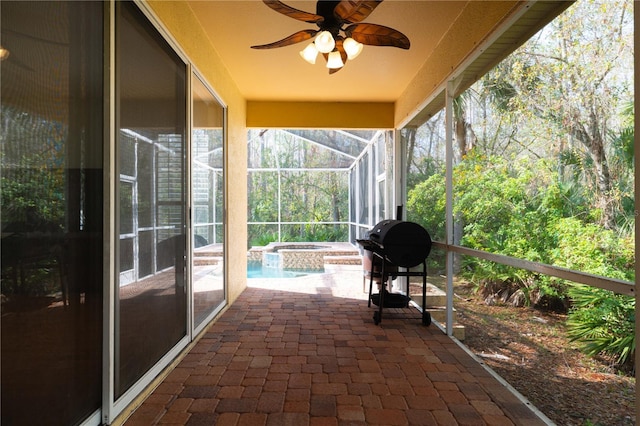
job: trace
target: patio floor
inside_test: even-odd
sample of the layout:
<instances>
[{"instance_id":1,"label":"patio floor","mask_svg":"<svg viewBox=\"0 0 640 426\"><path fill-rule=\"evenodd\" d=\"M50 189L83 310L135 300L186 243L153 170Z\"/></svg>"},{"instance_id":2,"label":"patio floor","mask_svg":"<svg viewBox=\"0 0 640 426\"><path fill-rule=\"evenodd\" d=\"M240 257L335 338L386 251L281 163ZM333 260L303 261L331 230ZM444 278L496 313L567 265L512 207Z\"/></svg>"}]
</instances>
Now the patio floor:
<instances>
[{"instance_id":1,"label":"patio floor","mask_svg":"<svg viewBox=\"0 0 640 426\"><path fill-rule=\"evenodd\" d=\"M534 408L515 395L457 343L445 335L433 324L428 327L422 326L418 312L409 310L385 310L381 324L375 326L364 294L361 267L337 266L323 274L287 279L249 279L248 287L234 304L215 322L168 376L148 397L126 421L127 426L162 424L193 425L437 425L543 425L549 421Z\"/></svg>"}]
</instances>

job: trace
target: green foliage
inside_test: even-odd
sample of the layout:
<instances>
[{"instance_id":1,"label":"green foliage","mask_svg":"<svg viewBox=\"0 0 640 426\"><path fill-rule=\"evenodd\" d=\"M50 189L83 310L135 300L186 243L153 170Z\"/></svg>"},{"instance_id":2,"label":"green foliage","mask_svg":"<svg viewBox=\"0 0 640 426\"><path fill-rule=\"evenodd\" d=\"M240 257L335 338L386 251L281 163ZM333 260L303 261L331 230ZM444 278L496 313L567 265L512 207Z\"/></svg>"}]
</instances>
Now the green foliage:
<instances>
[{"instance_id":1,"label":"green foliage","mask_svg":"<svg viewBox=\"0 0 640 426\"><path fill-rule=\"evenodd\" d=\"M416 163L414 166L416 170L407 176L407 187L411 189L430 178L432 176L436 175L444 181L443 171L442 171L439 163L433 159L428 157L423 157L416 159Z\"/></svg>"},{"instance_id":2,"label":"green foliage","mask_svg":"<svg viewBox=\"0 0 640 426\"><path fill-rule=\"evenodd\" d=\"M634 246L632 237L624 237L595 223L589 222L591 215L584 200L587 195L575 184L562 182L546 160L535 161L524 159L509 161L502 157L487 157L472 151L454 170L454 215L465 226L461 244L471 248L629 281L634 279ZM520 289L527 295L535 293L537 299L548 296L566 299L566 284L557 279L475 258L465 256L461 273L477 282L499 282ZM419 223L429 230L434 240L444 240L445 194L444 176L434 175L410 191L407 204L409 220Z\"/></svg>"},{"instance_id":3,"label":"green foliage","mask_svg":"<svg viewBox=\"0 0 640 426\"><path fill-rule=\"evenodd\" d=\"M605 229L593 223L585 223L573 217L557 219L549 228L549 233L554 236L555 243L552 247L552 257L555 265L603 276L630 281L634 281L634 242L632 237L622 238L613 231Z\"/></svg>"},{"instance_id":4,"label":"green foliage","mask_svg":"<svg viewBox=\"0 0 640 426\"><path fill-rule=\"evenodd\" d=\"M528 251L531 247L527 237L527 230L540 228L543 217L536 213L536 194L532 192L535 187L530 187L529 183L533 177L533 171L528 167L529 163L509 163L506 159L499 157L486 157L472 153L454 169L454 213L461 217L465 225L462 243L467 246L504 254L510 253L513 255Z\"/></svg>"},{"instance_id":5,"label":"green foliage","mask_svg":"<svg viewBox=\"0 0 640 426\"><path fill-rule=\"evenodd\" d=\"M345 225L325 225L309 223L301 225L291 225L283 226L283 231L281 241L296 242L323 242L346 241L348 240L348 227Z\"/></svg>"},{"instance_id":6,"label":"green foliage","mask_svg":"<svg viewBox=\"0 0 640 426\"><path fill-rule=\"evenodd\" d=\"M280 238L277 225L251 225L248 227L249 233L249 247L260 246L265 246L272 242L325 242L348 241L348 225L328 225L308 223L303 225L282 224Z\"/></svg>"},{"instance_id":7,"label":"green foliage","mask_svg":"<svg viewBox=\"0 0 640 426\"><path fill-rule=\"evenodd\" d=\"M443 175L435 174L416 186L413 190L409 191L407 203L407 220L420 224L429 231L432 240L439 241L443 241L445 237L445 179Z\"/></svg>"},{"instance_id":8,"label":"green foliage","mask_svg":"<svg viewBox=\"0 0 640 426\"><path fill-rule=\"evenodd\" d=\"M48 223L58 228L62 227L62 219L64 215L64 200L62 171L58 172L41 168L32 171L31 176L27 179L22 180L3 176L1 180L2 215L4 223L23 223L33 227L41 227Z\"/></svg>"},{"instance_id":9,"label":"green foliage","mask_svg":"<svg viewBox=\"0 0 640 426\"><path fill-rule=\"evenodd\" d=\"M616 178L614 182L615 188L613 192L617 201L618 207L616 211L616 223L620 232L626 235L632 235L635 225L635 217L636 213L635 209L634 194L634 159L635 155L634 148L634 107L633 102L630 102L623 106L620 118L622 123L620 129L610 131L609 136L609 140L611 144L610 166Z\"/></svg>"},{"instance_id":10,"label":"green foliage","mask_svg":"<svg viewBox=\"0 0 640 426\"><path fill-rule=\"evenodd\" d=\"M573 341L577 341L584 352L589 355L594 356L605 354L613 357L618 365L633 364L635 349L635 301L633 297L616 294L606 290L582 285L572 285L569 292L574 304L567 321L568 329L568 334Z\"/></svg>"},{"instance_id":11,"label":"green foliage","mask_svg":"<svg viewBox=\"0 0 640 426\"><path fill-rule=\"evenodd\" d=\"M3 167L0 186L2 223L19 223L34 227L47 228L51 231L62 228L64 215L64 179L65 129L57 123L46 121L8 107L3 107L1 116L4 127L3 144L0 154Z\"/></svg>"},{"instance_id":12,"label":"green foliage","mask_svg":"<svg viewBox=\"0 0 640 426\"><path fill-rule=\"evenodd\" d=\"M261 246L267 245L272 242L278 242L278 228L276 225L252 224L248 226L248 247Z\"/></svg>"}]
</instances>

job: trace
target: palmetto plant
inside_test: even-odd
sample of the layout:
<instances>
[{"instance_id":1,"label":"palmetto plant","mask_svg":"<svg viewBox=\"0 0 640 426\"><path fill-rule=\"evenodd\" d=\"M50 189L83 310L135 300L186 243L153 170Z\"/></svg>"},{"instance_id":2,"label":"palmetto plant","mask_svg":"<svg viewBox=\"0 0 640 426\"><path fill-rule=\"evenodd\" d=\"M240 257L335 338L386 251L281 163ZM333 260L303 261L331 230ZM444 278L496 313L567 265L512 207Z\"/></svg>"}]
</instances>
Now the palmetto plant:
<instances>
[{"instance_id":1,"label":"palmetto plant","mask_svg":"<svg viewBox=\"0 0 640 426\"><path fill-rule=\"evenodd\" d=\"M613 357L618 365L632 364L635 351L635 324L634 319L635 301L633 297L615 294L609 291L584 285L573 285L569 292L573 302L573 308L570 313L567 323L569 337L580 345L582 351L591 356L605 354Z\"/></svg>"}]
</instances>

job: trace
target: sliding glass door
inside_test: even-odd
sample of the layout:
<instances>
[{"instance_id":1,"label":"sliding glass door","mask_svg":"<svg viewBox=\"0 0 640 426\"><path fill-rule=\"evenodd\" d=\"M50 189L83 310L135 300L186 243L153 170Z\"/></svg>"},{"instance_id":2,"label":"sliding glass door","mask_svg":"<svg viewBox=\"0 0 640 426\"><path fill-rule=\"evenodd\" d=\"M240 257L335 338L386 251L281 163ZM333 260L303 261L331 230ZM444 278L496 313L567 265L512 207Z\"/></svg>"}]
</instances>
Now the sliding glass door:
<instances>
[{"instance_id":1,"label":"sliding glass door","mask_svg":"<svg viewBox=\"0 0 640 426\"><path fill-rule=\"evenodd\" d=\"M115 288L115 398L120 397L187 335L186 238L186 211L187 203L186 132L187 66L132 2L116 2L116 106L117 116L116 155L119 179L119 207L118 282Z\"/></svg>"},{"instance_id":2,"label":"sliding glass door","mask_svg":"<svg viewBox=\"0 0 640 426\"><path fill-rule=\"evenodd\" d=\"M224 274L224 175L223 171L224 161L224 108L211 91L199 77L194 74L192 80L192 173L193 267L192 272L194 329L199 330L225 302Z\"/></svg>"},{"instance_id":3,"label":"sliding glass door","mask_svg":"<svg viewBox=\"0 0 640 426\"><path fill-rule=\"evenodd\" d=\"M104 89L103 4L92 1L30 1L8 2L1 3L1 41L9 56L1 56L0 159L1 177L0 192L1 242L1 424L6 425L76 425L100 410L102 385L103 279L103 175Z\"/></svg>"}]
</instances>

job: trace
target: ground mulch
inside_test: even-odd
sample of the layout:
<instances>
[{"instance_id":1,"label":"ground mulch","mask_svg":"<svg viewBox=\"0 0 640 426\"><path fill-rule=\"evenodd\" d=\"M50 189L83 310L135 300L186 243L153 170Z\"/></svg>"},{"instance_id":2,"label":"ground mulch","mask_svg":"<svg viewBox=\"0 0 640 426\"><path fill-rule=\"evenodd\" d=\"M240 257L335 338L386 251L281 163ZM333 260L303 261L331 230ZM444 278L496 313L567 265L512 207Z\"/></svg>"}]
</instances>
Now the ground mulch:
<instances>
[{"instance_id":1,"label":"ground mulch","mask_svg":"<svg viewBox=\"0 0 640 426\"><path fill-rule=\"evenodd\" d=\"M459 322L465 326L465 344L489 366L549 418L559 425L573 426L602 425L635 425L635 378L630 374L617 371L605 360L587 357L578 350L577 346L566 337L566 314L502 304L489 305L467 285L456 285L454 302Z\"/></svg>"}]
</instances>

